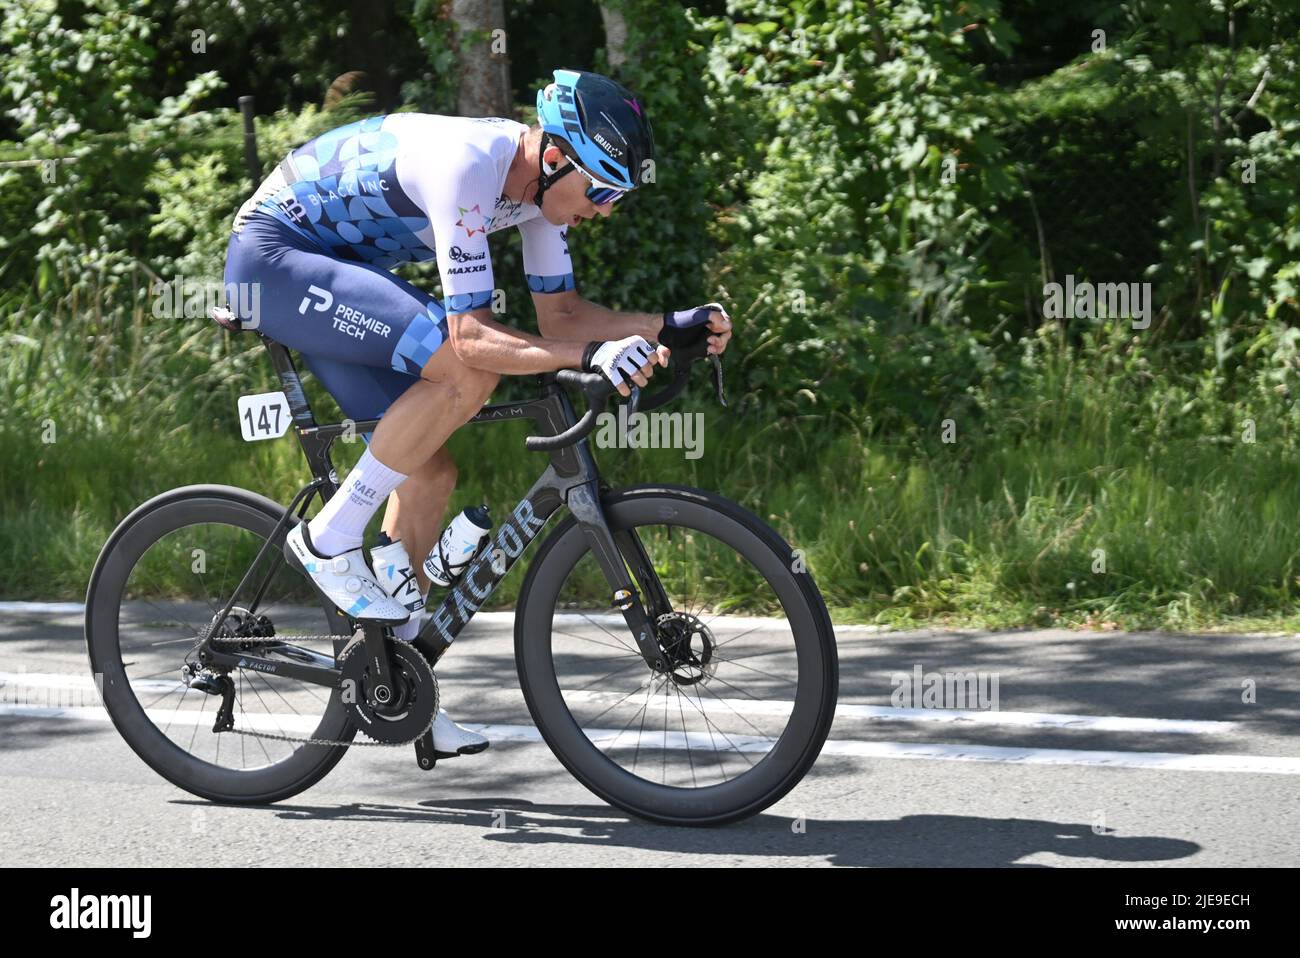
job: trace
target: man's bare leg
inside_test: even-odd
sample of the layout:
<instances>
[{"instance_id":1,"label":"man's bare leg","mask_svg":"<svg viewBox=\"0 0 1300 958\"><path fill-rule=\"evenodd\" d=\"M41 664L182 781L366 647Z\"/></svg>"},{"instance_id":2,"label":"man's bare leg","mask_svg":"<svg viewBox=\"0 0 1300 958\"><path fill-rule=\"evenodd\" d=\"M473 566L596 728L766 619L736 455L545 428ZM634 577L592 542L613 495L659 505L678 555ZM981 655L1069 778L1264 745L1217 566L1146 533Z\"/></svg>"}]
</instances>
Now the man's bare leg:
<instances>
[{"instance_id":1,"label":"man's bare leg","mask_svg":"<svg viewBox=\"0 0 1300 958\"><path fill-rule=\"evenodd\" d=\"M371 453L391 469L409 476L430 460L445 443L453 431L477 413L499 378L497 374L484 372L466 367L449 347L438 351L425 367L421 379L404 392L383 415L370 443Z\"/></svg>"},{"instance_id":2,"label":"man's bare leg","mask_svg":"<svg viewBox=\"0 0 1300 958\"><path fill-rule=\"evenodd\" d=\"M426 594L429 584L421 562L436 541L457 476L456 465L444 445L452 432L473 417L487 400L500 376L467 368L449 347L439 350L423 371L423 378L404 393L383 416L370 444L371 452L383 462L395 461L405 466L407 477L389 497L382 529L393 539L400 539L416 573L421 594ZM488 747L490 741L481 734L461 727L440 707L432 728L435 752L440 757L477 753ZM394 634L399 640L411 641L419 627L419 617L414 615L409 622L395 628Z\"/></svg>"},{"instance_id":3,"label":"man's bare leg","mask_svg":"<svg viewBox=\"0 0 1300 958\"><path fill-rule=\"evenodd\" d=\"M423 560L432 551L446 519L446 509L457 480L458 470L445 445L401 484L389 498L382 527L392 540L401 540L417 577L421 594L427 594L430 584L423 570Z\"/></svg>"},{"instance_id":4,"label":"man's bare leg","mask_svg":"<svg viewBox=\"0 0 1300 958\"><path fill-rule=\"evenodd\" d=\"M444 446L453 431L474 416L488 399L500 376L467 367L448 346L437 351L422 371L422 376L384 413L369 446L374 457L408 477L389 498L382 528L393 539L400 539L413 566L422 594L428 593L429 583L421 565L436 541L457 476L456 465Z\"/></svg>"}]
</instances>

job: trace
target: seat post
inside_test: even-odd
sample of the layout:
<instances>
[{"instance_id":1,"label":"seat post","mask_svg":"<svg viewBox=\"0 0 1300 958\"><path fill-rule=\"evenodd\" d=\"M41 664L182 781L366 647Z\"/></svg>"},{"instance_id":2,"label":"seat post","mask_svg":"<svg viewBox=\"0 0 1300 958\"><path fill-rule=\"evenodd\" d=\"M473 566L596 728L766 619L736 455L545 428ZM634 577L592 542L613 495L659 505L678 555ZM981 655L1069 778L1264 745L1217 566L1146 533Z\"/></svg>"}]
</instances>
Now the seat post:
<instances>
[{"instance_id":1,"label":"seat post","mask_svg":"<svg viewBox=\"0 0 1300 958\"><path fill-rule=\"evenodd\" d=\"M312 428L317 425L313 413L306 397L298 371L287 348L259 333L261 339L268 351L282 388L288 400L294 424L300 428Z\"/></svg>"},{"instance_id":2,"label":"seat post","mask_svg":"<svg viewBox=\"0 0 1300 958\"><path fill-rule=\"evenodd\" d=\"M337 433L336 427L319 428L306 396L301 380L289 350L284 346L259 333L260 338L267 349L289 405L296 434L314 477L323 501L328 501L338 488L339 478L330 457L330 448Z\"/></svg>"}]
</instances>

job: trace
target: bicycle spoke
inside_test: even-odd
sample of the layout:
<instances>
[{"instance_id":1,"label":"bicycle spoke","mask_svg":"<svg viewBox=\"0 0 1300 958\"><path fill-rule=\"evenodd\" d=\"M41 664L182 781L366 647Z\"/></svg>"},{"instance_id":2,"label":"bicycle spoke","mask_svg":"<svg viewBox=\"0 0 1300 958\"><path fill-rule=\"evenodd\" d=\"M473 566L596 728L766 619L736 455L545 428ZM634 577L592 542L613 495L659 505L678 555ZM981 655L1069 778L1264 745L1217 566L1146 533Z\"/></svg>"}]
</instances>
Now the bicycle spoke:
<instances>
[{"instance_id":1,"label":"bicycle spoke","mask_svg":"<svg viewBox=\"0 0 1300 958\"><path fill-rule=\"evenodd\" d=\"M716 726L708 716L707 712L701 706L699 700L692 700L689 695L685 695L686 700L692 704L699 712L705 723L708 728L717 730L718 734L722 736L727 742L731 746L730 751L734 751L738 753L743 754L740 748L730 737L727 733L720 728ZM720 770L721 768L720 753L727 750L716 749L719 756Z\"/></svg>"},{"instance_id":2,"label":"bicycle spoke","mask_svg":"<svg viewBox=\"0 0 1300 958\"><path fill-rule=\"evenodd\" d=\"M636 715L634 714L633 718L629 720L619 732L613 736L603 750L607 754L609 749L615 744L623 731L625 731L632 721L635 721ZM627 698L640 692L642 688L647 688L651 682L647 679L645 683L632 692Z\"/></svg>"},{"instance_id":3,"label":"bicycle spoke","mask_svg":"<svg viewBox=\"0 0 1300 958\"><path fill-rule=\"evenodd\" d=\"M563 635L594 644L601 645L611 648L620 648L633 655L640 655L639 651L633 647L628 646L624 644L614 645L602 642L562 630L556 629L555 634Z\"/></svg>"},{"instance_id":4,"label":"bicycle spoke","mask_svg":"<svg viewBox=\"0 0 1300 958\"><path fill-rule=\"evenodd\" d=\"M639 689L630 692L622 698L605 709L588 719L588 723L594 725L598 722L609 712L637 693Z\"/></svg>"},{"instance_id":5,"label":"bicycle spoke","mask_svg":"<svg viewBox=\"0 0 1300 958\"><path fill-rule=\"evenodd\" d=\"M621 646L628 649L633 652L637 651L634 647L630 647L623 643L619 636L612 632L608 629L593 620L584 613L579 613L586 619L599 627L603 631L617 642Z\"/></svg>"},{"instance_id":6,"label":"bicycle spoke","mask_svg":"<svg viewBox=\"0 0 1300 958\"><path fill-rule=\"evenodd\" d=\"M646 563L637 583L646 596L654 595L654 576L663 588L670 610L652 624L662 630L661 649L677 674L644 675L644 659L598 619L581 609L581 582L604 583L603 575L588 554L569 575L577 596L563 595L556 608L576 611L581 628L556 620L551 626L551 658L566 706L575 723L591 737L613 736L599 745L599 752L634 775L687 790L730 781L760 764L753 752L765 753L781 736L793 709L763 709L750 716L739 703L761 704L798 698L799 680L794 634L769 636L759 630L771 627L767 620L737 621L720 610L735 607L718 590L731 588L720 571L734 567L735 551L701 530L674 524L623 529L616 537L631 569L639 561L634 543L639 542ZM751 600L758 609L781 608L778 598L760 590ZM611 655L611 639L628 652L629 664L619 668L619 656Z\"/></svg>"},{"instance_id":7,"label":"bicycle spoke","mask_svg":"<svg viewBox=\"0 0 1300 958\"><path fill-rule=\"evenodd\" d=\"M272 748L257 732L306 739L323 720L332 700L330 691L289 676L237 668L228 671L233 690L233 731L215 732L209 706L216 709L222 697L181 684L182 663L199 670L198 651L216 625L218 638L249 636L250 644L242 647L253 655L280 658L280 650L258 647L268 637L286 638L285 660L293 661L293 635L332 634L330 613L305 586L305 576L284 563L274 566L274 553L253 568L253 561L265 540L251 531L217 522L186 524L156 540L145 553L138 556L123 591L134 598L121 604L118 619L117 649L131 693L159 732L195 759L231 771L274 765L296 750ZM252 592L233 598L231 592L247 574ZM258 590L263 594L256 613L246 607ZM218 624L215 617L230 602L229 618ZM221 739L233 733L241 739L238 749ZM241 649L236 642L224 645L226 652ZM202 555L202 566L190 559ZM310 652L311 642L298 646Z\"/></svg>"},{"instance_id":8,"label":"bicycle spoke","mask_svg":"<svg viewBox=\"0 0 1300 958\"><path fill-rule=\"evenodd\" d=\"M762 675L776 679L785 684L790 684L788 680L765 671L744 665L740 665L737 667ZM717 661L732 664L737 664L739 660L733 659L717 659Z\"/></svg>"},{"instance_id":9,"label":"bicycle spoke","mask_svg":"<svg viewBox=\"0 0 1300 958\"><path fill-rule=\"evenodd\" d=\"M761 738L771 739L765 733L746 718L738 711L709 688L703 690L712 696L723 705L738 719L747 725Z\"/></svg>"},{"instance_id":10,"label":"bicycle spoke","mask_svg":"<svg viewBox=\"0 0 1300 958\"><path fill-rule=\"evenodd\" d=\"M584 691L597 683L609 678L614 675L639 665L644 666L644 661L638 658L636 662L631 662L624 666L589 682L585 686L581 686L576 690Z\"/></svg>"},{"instance_id":11,"label":"bicycle spoke","mask_svg":"<svg viewBox=\"0 0 1300 958\"><path fill-rule=\"evenodd\" d=\"M680 689L674 689L678 700L677 702L678 710L681 720L683 737L686 743L688 764L690 765L692 778L692 787L698 787L698 783L696 777L692 752L690 745L689 734L686 725L685 713L681 706L681 702L682 694Z\"/></svg>"}]
</instances>

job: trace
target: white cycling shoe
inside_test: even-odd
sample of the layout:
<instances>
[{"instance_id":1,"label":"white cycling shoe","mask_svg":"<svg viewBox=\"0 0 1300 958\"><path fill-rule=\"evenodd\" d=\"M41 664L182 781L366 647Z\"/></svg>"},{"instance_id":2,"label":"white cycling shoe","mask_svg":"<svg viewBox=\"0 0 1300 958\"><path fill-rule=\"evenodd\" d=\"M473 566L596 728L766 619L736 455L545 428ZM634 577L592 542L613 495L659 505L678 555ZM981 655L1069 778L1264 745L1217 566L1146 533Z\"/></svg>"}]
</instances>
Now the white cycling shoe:
<instances>
[{"instance_id":1,"label":"white cycling shoe","mask_svg":"<svg viewBox=\"0 0 1300 958\"><path fill-rule=\"evenodd\" d=\"M374 622L386 625L398 625L407 621L411 615L403 604L392 597L379 585L367 565L361 547L356 548L334 557L321 556L312 547L307 525L304 521L293 528L286 537L286 547L325 595L346 614L356 620Z\"/></svg>"},{"instance_id":2,"label":"white cycling shoe","mask_svg":"<svg viewBox=\"0 0 1300 958\"><path fill-rule=\"evenodd\" d=\"M425 608L426 600L420 592L416 577L401 541L397 540L370 549L370 564L376 579L385 592L402 604L413 616Z\"/></svg>"},{"instance_id":3,"label":"white cycling shoe","mask_svg":"<svg viewBox=\"0 0 1300 958\"><path fill-rule=\"evenodd\" d=\"M434 741L434 749L436 758L450 758L458 755L475 754L488 748L490 743L486 737L463 727L454 722L445 710L440 708L432 728Z\"/></svg>"}]
</instances>

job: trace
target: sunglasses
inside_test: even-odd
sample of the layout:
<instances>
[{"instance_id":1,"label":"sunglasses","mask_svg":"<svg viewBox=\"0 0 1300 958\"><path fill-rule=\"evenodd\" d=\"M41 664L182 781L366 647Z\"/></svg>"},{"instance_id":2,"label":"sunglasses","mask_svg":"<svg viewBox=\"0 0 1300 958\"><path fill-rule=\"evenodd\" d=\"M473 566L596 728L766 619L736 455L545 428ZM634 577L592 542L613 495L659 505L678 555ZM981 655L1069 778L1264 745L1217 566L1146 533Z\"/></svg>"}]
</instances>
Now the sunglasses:
<instances>
[{"instance_id":1,"label":"sunglasses","mask_svg":"<svg viewBox=\"0 0 1300 958\"><path fill-rule=\"evenodd\" d=\"M614 203L626 195L630 190L608 185L598 180L584 168L576 162L575 158L562 148L561 151L569 161L569 165L554 178L558 179L567 173L569 169L576 169L587 179L590 184L585 191L586 197L594 204L598 206Z\"/></svg>"},{"instance_id":2,"label":"sunglasses","mask_svg":"<svg viewBox=\"0 0 1300 958\"><path fill-rule=\"evenodd\" d=\"M594 204L599 206L616 202L631 191L602 184L580 167L575 164L575 168L585 176L591 184L585 191L586 197Z\"/></svg>"}]
</instances>

